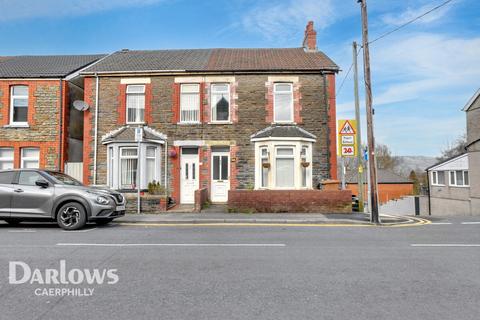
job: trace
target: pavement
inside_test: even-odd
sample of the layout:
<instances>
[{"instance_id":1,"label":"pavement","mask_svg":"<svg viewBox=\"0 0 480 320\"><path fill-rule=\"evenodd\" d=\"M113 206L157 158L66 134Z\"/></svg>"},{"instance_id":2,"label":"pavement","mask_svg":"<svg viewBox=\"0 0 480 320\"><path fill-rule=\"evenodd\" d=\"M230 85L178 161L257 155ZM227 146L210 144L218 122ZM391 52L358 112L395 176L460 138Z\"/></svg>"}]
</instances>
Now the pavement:
<instances>
[{"instance_id":1,"label":"pavement","mask_svg":"<svg viewBox=\"0 0 480 320\"><path fill-rule=\"evenodd\" d=\"M480 217L435 218L433 223L401 228L339 226L274 224L226 225L115 223L102 227L91 224L81 231L65 232L53 224L27 223L14 227L0 222L0 320L34 319L38 320L73 319L176 319L189 320L311 319L476 320L480 311ZM69 274L74 270L112 270L118 277L118 282L98 284L85 282L54 285L46 283L47 269ZM16 261L25 263L33 272L23 284L9 284L9 264ZM51 295L48 289L93 289L92 295ZM19 270L14 278L19 279L26 273Z\"/></svg>"}]
</instances>

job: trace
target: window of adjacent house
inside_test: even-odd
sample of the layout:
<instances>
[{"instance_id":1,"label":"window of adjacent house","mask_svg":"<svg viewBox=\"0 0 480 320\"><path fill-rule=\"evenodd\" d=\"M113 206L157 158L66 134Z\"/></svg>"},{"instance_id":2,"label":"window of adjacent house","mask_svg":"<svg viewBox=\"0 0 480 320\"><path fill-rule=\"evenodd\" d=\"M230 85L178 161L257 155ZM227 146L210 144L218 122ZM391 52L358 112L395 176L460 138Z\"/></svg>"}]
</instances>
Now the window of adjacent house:
<instances>
[{"instance_id":1,"label":"window of adjacent house","mask_svg":"<svg viewBox=\"0 0 480 320\"><path fill-rule=\"evenodd\" d=\"M200 88L199 84L181 84L180 103L180 122L185 123L196 123L200 122Z\"/></svg>"},{"instance_id":2,"label":"window of adjacent house","mask_svg":"<svg viewBox=\"0 0 480 320\"><path fill-rule=\"evenodd\" d=\"M137 182L137 171L138 155L138 151L136 147L125 147L120 149L120 187L123 189L132 189L136 186Z\"/></svg>"},{"instance_id":3,"label":"window of adjacent house","mask_svg":"<svg viewBox=\"0 0 480 320\"><path fill-rule=\"evenodd\" d=\"M12 169L14 166L14 149L12 148L0 148L0 170Z\"/></svg>"},{"instance_id":4,"label":"window of adjacent house","mask_svg":"<svg viewBox=\"0 0 480 320\"><path fill-rule=\"evenodd\" d=\"M11 86L10 115L10 124L28 124L28 86L21 85Z\"/></svg>"},{"instance_id":5,"label":"window of adjacent house","mask_svg":"<svg viewBox=\"0 0 480 320\"><path fill-rule=\"evenodd\" d=\"M145 85L128 85L126 89L126 101L127 123L144 123L145 105Z\"/></svg>"},{"instance_id":6,"label":"window of adjacent house","mask_svg":"<svg viewBox=\"0 0 480 320\"><path fill-rule=\"evenodd\" d=\"M290 83L275 83L274 86L274 122L293 122L293 85Z\"/></svg>"},{"instance_id":7,"label":"window of adjacent house","mask_svg":"<svg viewBox=\"0 0 480 320\"><path fill-rule=\"evenodd\" d=\"M261 187L265 188L268 187L268 177L269 169L266 165L265 167L264 164L269 163L269 155L268 148L263 146L260 150L261 161L260 165L261 167L260 171L261 173Z\"/></svg>"},{"instance_id":8,"label":"window of adjacent house","mask_svg":"<svg viewBox=\"0 0 480 320\"><path fill-rule=\"evenodd\" d=\"M306 146L302 146L301 152L300 155L300 159L302 163L301 172L302 170L301 182L301 186L303 187L307 187L308 171L308 167L303 165L304 163L308 163L309 162L308 157L308 147Z\"/></svg>"},{"instance_id":9,"label":"window of adjacent house","mask_svg":"<svg viewBox=\"0 0 480 320\"><path fill-rule=\"evenodd\" d=\"M147 183L149 183L153 181L157 175L156 172L156 147L147 147L146 150L146 171Z\"/></svg>"},{"instance_id":10,"label":"window of adjacent house","mask_svg":"<svg viewBox=\"0 0 480 320\"><path fill-rule=\"evenodd\" d=\"M212 122L225 122L229 121L230 96L229 84L211 84L211 106Z\"/></svg>"},{"instance_id":11,"label":"window of adjacent house","mask_svg":"<svg viewBox=\"0 0 480 320\"><path fill-rule=\"evenodd\" d=\"M276 187L283 188L292 188L295 186L294 177L295 173L294 162L294 148L290 147L278 147L276 150L276 161L275 165L276 171Z\"/></svg>"},{"instance_id":12,"label":"window of adjacent house","mask_svg":"<svg viewBox=\"0 0 480 320\"><path fill-rule=\"evenodd\" d=\"M445 171L432 171L432 185L445 185Z\"/></svg>"},{"instance_id":13,"label":"window of adjacent house","mask_svg":"<svg viewBox=\"0 0 480 320\"><path fill-rule=\"evenodd\" d=\"M40 152L38 148L22 148L21 151L21 168L39 168L39 158Z\"/></svg>"},{"instance_id":14,"label":"window of adjacent house","mask_svg":"<svg viewBox=\"0 0 480 320\"><path fill-rule=\"evenodd\" d=\"M462 170L458 170L454 171L450 171L450 185L453 186L469 186L469 182L468 171Z\"/></svg>"}]
</instances>

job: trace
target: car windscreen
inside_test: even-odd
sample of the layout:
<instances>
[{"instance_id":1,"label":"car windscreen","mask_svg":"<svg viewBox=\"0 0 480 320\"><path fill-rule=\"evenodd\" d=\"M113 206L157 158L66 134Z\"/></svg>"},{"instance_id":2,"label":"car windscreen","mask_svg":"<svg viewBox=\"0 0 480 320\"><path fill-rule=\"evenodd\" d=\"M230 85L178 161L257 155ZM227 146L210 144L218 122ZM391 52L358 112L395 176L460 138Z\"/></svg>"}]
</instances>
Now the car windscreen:
<instances>
[{"instance_id":1,"label":"car windscreen","mask_svg":"<svg viewBox=\"0 0 480 320\"><path fill-rule=\"evenodd\" d=\"M58 172L54 172L48 171L47 173L54 179L56 183L62 184L65 185L82 186L83 184L77 180L65 174Z\"/></svg>"}]
</instances>

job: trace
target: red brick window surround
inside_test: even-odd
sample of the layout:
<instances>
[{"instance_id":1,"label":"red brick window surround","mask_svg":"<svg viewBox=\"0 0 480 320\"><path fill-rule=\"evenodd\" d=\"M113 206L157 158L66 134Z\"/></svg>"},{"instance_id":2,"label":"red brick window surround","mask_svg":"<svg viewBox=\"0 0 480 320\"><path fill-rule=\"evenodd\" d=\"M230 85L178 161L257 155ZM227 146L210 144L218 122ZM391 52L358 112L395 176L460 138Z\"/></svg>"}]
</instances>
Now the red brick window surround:
<instances>
[{"instance_id":1,"label":"red brick window surround","mask_svg":"<svg viewBox=\"0 0 480 320\"><path fill-rule=\"evenodd\" d=\"M267 90L266 95L266 123L284 123L301 124L302 122L301 112L302 108L301 103L300 84L297 77L269 77L269 80L265 84Z\"/></svg>"},{"instance_id":2,"label":"red brick window surround","mask_svg":"<svg viewBox=\"0 0 480 320\"><path fill-rule=\"evenodd\" d=\"M120 125L131 124L148 124L152 122L152 112L151 108L152 92L151 83L130 83L128 84L119 84L119 96L118 119L117 123Z\"/></svg>"},{"instance_id":3,"label":"red brick window surround","mask_svg":"<svg viewBox=\"0 0 480 320\"><path fill-rule=\"evenodd\" d=\"M221 81L217 82L205 82L205 106L203 114L203 118L205 122L215 124L230 124L238 122L238 105L237 103L238 97L236 93L238 85L238 82L233 81L229 82L225 81Z\"/></svg>"},{"instance_id":4,"label":"red brick window surround","mask_svg":"<svg viewBox=\"0 0 480 320\"><path fill-rule=\"evenodd\" d=\"M21 127L27 127L35 124L34 121L34 110L35 98L34 93L38 84L41 84L41 82L30 83L28 84L23 81L12 81L0 81L0 126ZM13 109L15 104L18 108ZM11 121L13 120L19 120L17 121Z\"/></svg>"}]
</instances>

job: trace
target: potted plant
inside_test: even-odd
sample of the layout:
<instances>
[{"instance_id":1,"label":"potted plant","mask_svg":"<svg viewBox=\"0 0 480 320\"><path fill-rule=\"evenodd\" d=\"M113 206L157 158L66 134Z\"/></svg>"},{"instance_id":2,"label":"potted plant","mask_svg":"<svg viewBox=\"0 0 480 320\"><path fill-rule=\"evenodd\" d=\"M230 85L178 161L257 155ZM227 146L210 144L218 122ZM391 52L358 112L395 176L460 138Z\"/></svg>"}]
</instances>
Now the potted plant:
<instances>
[{"instance_id":1,"label":"potted plant","mask_svg":"<svg viewBox=\"0 0 480 320\"><path fill-rule=\"evenodd\" d=\"M303 161L302 163L301 161L301 165L306 168L307 167L310 165L310 162Z\"/></svg>"},{"instance_id":2,"label":"potted plant","mask_svg":"<svg viewBox=\"0 0 480 320\"><path fill-rule=\"evenodd\" d=\"M270 166L270 163L262 163L262 167L264 168L268 168L266 169L270 168L271 164Z\"/></svg>"},{"instance_id":3,"label":"potted plant","mask_svg":"<svg viewBox=\"0 0 480 320\"><path fill-rule=\"evenodd\" d=\"M160 184L161 183L154 180L148 184L148 193L152 195L164 195L165 193L165 188Z\"/></svg>"}]
</instances>

